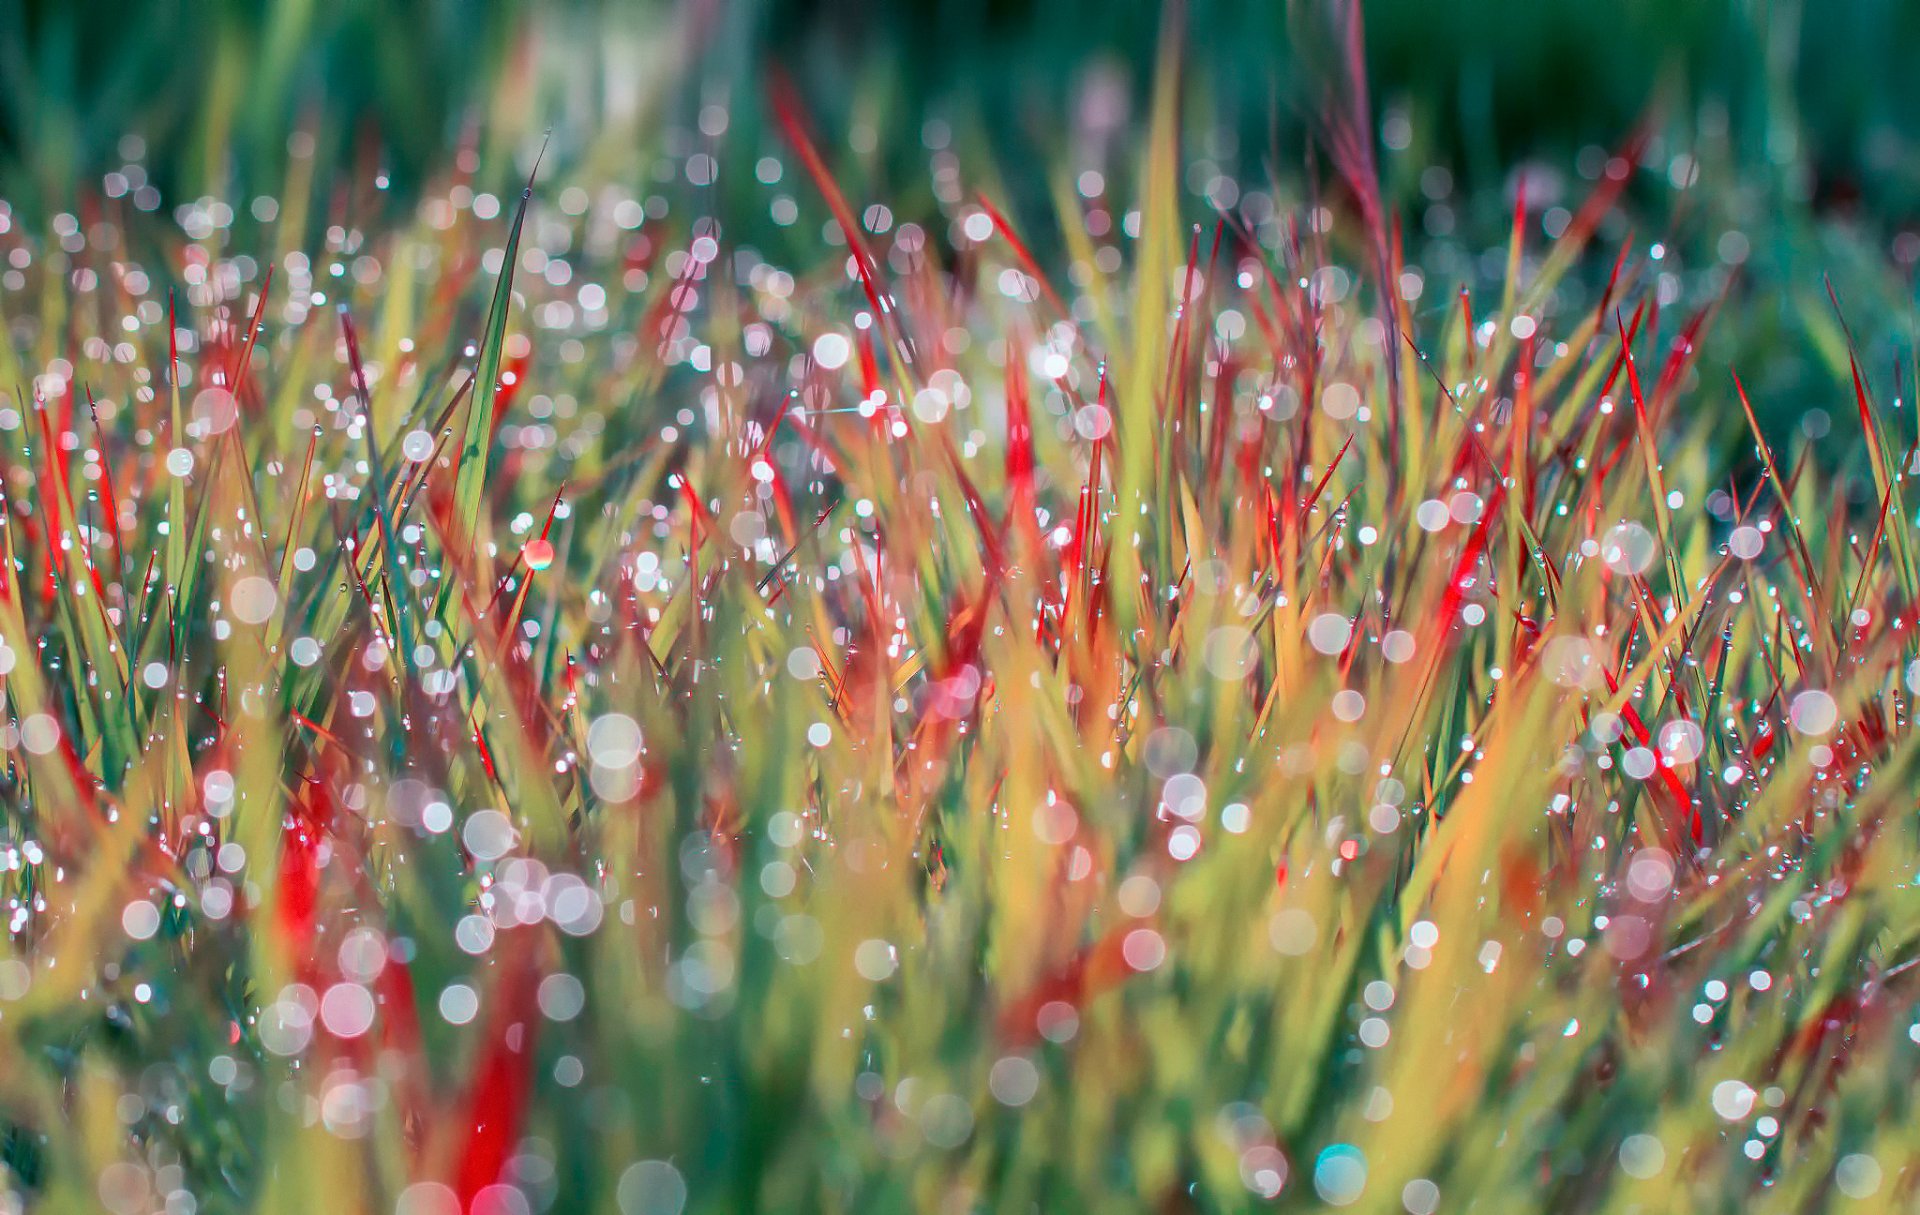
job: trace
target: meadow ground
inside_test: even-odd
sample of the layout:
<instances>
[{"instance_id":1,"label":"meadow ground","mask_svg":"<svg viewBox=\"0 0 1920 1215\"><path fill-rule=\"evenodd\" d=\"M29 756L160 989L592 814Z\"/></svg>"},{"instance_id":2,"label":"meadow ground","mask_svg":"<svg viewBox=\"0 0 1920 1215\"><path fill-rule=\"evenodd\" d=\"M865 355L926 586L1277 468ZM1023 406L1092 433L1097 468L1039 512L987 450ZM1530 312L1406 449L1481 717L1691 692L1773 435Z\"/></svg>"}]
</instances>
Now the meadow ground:
<instances>
[{"instance_id":1,"label":"meadow ground","mask_svg":"<svg viewBox=\"0 0 1920 1215\"><path fill-rule=\"evenodd\" d=\"M829 129L785 76L691 118L643 156L478 113L442 155L391 165L372 134L342 166L324 110L290 131L279 184L185 196L135 132L58 206L38 187L0 206L0 749L0 1128L8 1210L207 1212L1246 1211L1892 1211L1916 1202L1915 789L1916 420L1908 246L1895 241L1864 307L1816 277L1793 287L1818 393L1750 393L1718 349L1782 345L1740 283L1783 226L1637 228L1647 194L1722 201L1703 161L1646 127L1562 177L1513 173L1497 241L1476 250L1432 214L1488 210L1429 176L1421 225L1381 188L1405 142L1370 109L1354 26L1334 24L1309 173L1235 176L1187 102L1200 49L1165 40L1146 103L1100 160L1008 161L961 123L914 130L919 178L895 195L872 186L870 129ZM524 101L526 64L499 77L496 112Z\"/></svg>"}]
</instances>

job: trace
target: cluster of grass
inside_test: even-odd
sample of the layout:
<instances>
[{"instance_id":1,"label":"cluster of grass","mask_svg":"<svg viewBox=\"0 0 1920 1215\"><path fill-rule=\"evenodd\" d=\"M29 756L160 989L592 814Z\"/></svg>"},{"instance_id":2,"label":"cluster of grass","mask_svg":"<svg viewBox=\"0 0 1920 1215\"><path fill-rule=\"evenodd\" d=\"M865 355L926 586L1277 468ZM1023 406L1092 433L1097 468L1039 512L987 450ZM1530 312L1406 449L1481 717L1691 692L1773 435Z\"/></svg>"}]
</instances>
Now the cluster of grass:
<instances>
[{"instance_id":1,"label":"cluster of grass","mask_svg":"<svg viewBox=\"0 0 1920 1215\"><path fill-rule=\"evenodd\" d=\"M931 148L928 214L847 201L791 92L768 96L785 152L726 166L689 147L674 171L755 183L809 235L797 260L764 256L715 217L546 166L521 199L486 192L469 150L397 221L374 180L316 183L298 138L282 191L157 207L140 163L123 166L44 226L0 213L0 482L4 487L0 1113L8 1205L35 1210L481 1212L1251 1210L1801 1211L1913 1201L1917 840L1911 820L1915 529L1902 489L1920 430L1864 366L1826 407L1859 431L1856 463L1758 441L1729 469L1695 400L1734 381L1698 359L1712 309L1679 299L1663 250L1593 246L1637 164L1608 161L1548 240L1523 192L1496 288L1463 294L1415 267L1374 186L1364 99L1329 99L1327 141L1343 187L1296 203L1269 189L1189 192L1169 56L1129 175L1044 169L1056 206L1043 236L1020 232L952 147Z\"/></svg>"}]
</instances>

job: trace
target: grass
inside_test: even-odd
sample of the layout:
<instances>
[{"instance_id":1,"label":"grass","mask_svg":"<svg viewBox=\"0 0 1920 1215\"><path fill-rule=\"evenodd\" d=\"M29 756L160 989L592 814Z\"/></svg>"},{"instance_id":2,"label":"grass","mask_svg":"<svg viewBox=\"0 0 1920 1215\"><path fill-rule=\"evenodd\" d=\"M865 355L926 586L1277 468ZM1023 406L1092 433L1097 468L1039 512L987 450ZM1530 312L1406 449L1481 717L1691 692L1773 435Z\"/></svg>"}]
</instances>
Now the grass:
<instances>
[{"instance_id":1,"label":"grass","mask_svg":"<svg viewBox=\"0 0 1920 1215\"><path fill-rule=\"evenodd\" d=\"M1350 73L1321 110L1338 185L1213 209L1184 191L1178 55L1168 50L1130 174L1044 174L1055 212L1033 233L994 201L1000 173L935 148L933 209L916 217L848 199L797 91L768 90L784 151L765 164L719 166L805 217L800 260L774 262L705 216L543 167L522 198L487 193L469 155L401 210L370 181L315 182L296 140L285 188L245 206L208 197L156 215L111 181L63 219L1 231L4 751L6 954L0 962L0 1148L14 1207L58 1211L847 1211L934 1210L1793 1211L1896 1208L1914 1201L1915 734L1911 373L1860 362L1836 319L1832 352L1853 374L1824 406L1860 445L1767 442L1731 371L1700 359L1719 295L1680 296L1645 238L1608 240L1628 171L1600 173L1550 242L1523 194L1494 287L1464 293L1422 270L1373 182L1370 115Z\"/></svg>"}]
</instances>

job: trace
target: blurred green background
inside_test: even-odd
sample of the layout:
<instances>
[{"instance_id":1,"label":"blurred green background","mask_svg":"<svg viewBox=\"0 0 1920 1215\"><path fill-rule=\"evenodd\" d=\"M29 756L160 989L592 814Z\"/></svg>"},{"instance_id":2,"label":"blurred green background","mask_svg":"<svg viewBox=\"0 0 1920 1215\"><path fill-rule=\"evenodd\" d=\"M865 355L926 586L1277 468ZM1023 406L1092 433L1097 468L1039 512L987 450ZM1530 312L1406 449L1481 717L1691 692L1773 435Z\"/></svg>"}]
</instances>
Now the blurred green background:
<instances>
[{"instance_id":1,"label":"blurred green background","mask_svg":"<svg viewBox=\"0 0 1920 1215\"><path fill-rule=\"evenodd\" d=\"M826 114L877 88L898 118L968 108L997 139L1050 143L1091 73L1141 95L1163 23L1162 5L1142 0L942 0L886 5L835 0L698 0L676 5L595 0L464 2L457 0L26 0L0 8L0 136L10 172L52 181L109 167L127 130L145 134L155 161L185 180L276 171L287 133L308 113L325 111L344 155L356 138L377 140L402 182L414 180L456 138L463 120L492 103L499 72L517 57L540 54L536 126L581 121L609 97L683 84L705 92L751 86L767 63L782 63L806 80ZM1373 0L1365 5L1370 73L1379 103L1406 107L1434 152L1472 186L1485 185L1525 158L1568 160L1586 143L1614 144L1656 98L1675 129L1721 128L1744 165L1794 166L1818 201L1902 218L1920 193L1920 87L1909 67L1920 40L1920 7L1892 0L1808 4L1800 0L1456 0ZM1246 135L1297 134L1302 68L1288 34L1288 3L1192 0L1184 16L1198 87ZM687 51L666 63L622 62L617 47L666 40ZM232 135L226 163L208 164L212 136ZM620 81L623 71L677 79Z\"/></svg>"},{"instance_id":2,"label":"blurred green background","mask_svg":"<svg viewBox=\"0 0 1920 1215\"><path fill-rule=\"evenodd\" d=\"M992 184L1048 257L1054 171L1125 164L1164 29L1183 31L1189 156L1297 200L1309 179L1310 122L1324 58L1299 51L1302 14L1337 0L1197 0L1169 11L1149 0L941 0L883 5L837 0L568 0L474 3L457 0L27 0L0 7L0 181L15 212L65 210L131 159L168 203L211 193L242 200L286 186L291 135L313 147L316 194L355 197L357 223L369 206L406 206L469 145L481 180L505 186L551 128L548 182L622 182L691 193L736 236L780 249L746 165L781 146L763 105L769 68L792 75L846 183L904 217L933 214L925 123L934 119L969 167L969 185ZM1740 367L1774 428L1790 428L1841 383L1845 348L1823 284L1835 284L1879 392L1892 397L1895 366L1913 367L1911 266L1920 242L1901 235L1920 201L1920 85L1908 67L1920 42L1920 6L1893 0L1456 0L1371 0L1364 9L1374 122L1386 198L1407 222L1410 255L1433 275L1471 288L1497 274L1518 173L1539 207L1576 206L1601 163L1644 120L1654 136L1621 216L1604 231L1586 280L1604 274L1629 231L1674 255L1676 316L1726 293L1740 323L1715 326L1702 368ZM698 145L729 169L701 193L657 170ZM1704 400L1737 437L1724 375L1715 371ZM717 104L731 114L723 137L701 132L698 114ZM1201 219L1205 173L1188 181ZM340 208L319 206L309 222L325 226Z\"/></svg>"}]
</instances>

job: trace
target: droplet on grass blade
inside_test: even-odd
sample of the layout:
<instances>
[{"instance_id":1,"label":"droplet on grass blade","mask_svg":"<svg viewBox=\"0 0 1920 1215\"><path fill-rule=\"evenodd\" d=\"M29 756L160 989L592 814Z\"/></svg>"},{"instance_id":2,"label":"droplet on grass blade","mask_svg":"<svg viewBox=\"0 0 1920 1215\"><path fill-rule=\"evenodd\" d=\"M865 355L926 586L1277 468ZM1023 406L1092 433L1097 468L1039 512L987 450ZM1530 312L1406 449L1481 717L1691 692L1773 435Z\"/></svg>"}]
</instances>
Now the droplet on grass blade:
<instances>
[{"instance_id":1,"label":"droplet on grass blade","mask_svg":"<svg viewBox=\"0 0 1920 1215\"><path fill-rule=\"evenodd\" d=\"M1584 636L1560 636L1548 641L1543 656L1543 668L1559 686L1571 688L1590 687L1600 683L1600 663L1594 647Z\"/></svg>"},{"instance_id":2,"label":"droplet on grass blade","mask_svg":"<svg viewBox=\"0 0 1920 1215\"><path fill-rule=\"evenodd\" d=\"M919 1117L922 1131L930 1144L942 1148L956 1148L970 1137L973 1127L973 1113L965 1100L956 1095L943 1093L930 1098L922 1108Z\"/></svg>"},{"instance_id":3,"label":"droplet on grass blade","mask_svg":"<svg viewBox=\"0 0 1920 1215\"><path fill-rule=\"evenodd\" d=\"M51 752L60 744L61 728L56 719L45 713L34 713L23 719L20 725L21 744L31 753L43 755Z\"/></svg>"},{"instance_id":4,"label":"droplet on grass blade","mask_svg":"<svg viewBox=\"0 0 1920 1215\"><path fill-rule=\"evenodd\" d=\"M1409 1215L1434 1215L1438 1209L1440 1198L1440 1189L1433 1181L1423 1178L1417 1178L1404 1185L1402 1193L1402 1204Z\"/></svg>"},{"instance_id":5,"label":"droplet on grass blade","mask_svg":"<svg viewBox=\"0 0 1920 1215\"><path fill-rule=\"evenodd\" d=\"M989 1071L989 1090L997 1101L1009 1107L1019 1107L1028 1104L1037 1093L1040 1081L1039 1071L1035 1065L1024 1056L1012 1055L997 1060Z\"/></svg>"},{"instance_id":6,"label":"droplet on grass blade","mask_svg":"<svg viewBox=\"0 0 1920 1215\"><path fill-rule=\"evenodd\" d=\"M533 1209L526 1194L516 1185L500 1183L480 1187L476 1192L468 1208L467 1215L529 1215Z\"/></svg>"},{"instance_id":7,"label":"droplet on grass blade","mask_svg":"<svg viewBox=\"0 0 1920 1215\"><path fill-rule=\"evenodd\" d=\"M305 1049L312 1037L315 1011L300 1000L284 995L262 1010L258 1020L257 1029L262 1045L271 1053L282 1056L296 1055ZM311 991L303 993L310 998Z\"/></svg>"},{"instance_id":8,"label":"droplet on grass blade","mask_svg":"<svg viewBox=\"0 0 1920 1215\"><path fill-rule=\"evenodd\" d=\"M586 1000L584 985L576 976L565 973L557 973L546 976L540 983L537 994L537 1001L543 1013L550 1019L561 1022L570 1021L577 1017L584 1008Z\"/></svg>"},{"instance_id":9,"label":"droplet on grass blade","mask_svg":"<svg viewBox=\"0 0 1920 1215\"><path fill-rule=\"evenodd\" d=\"M1246 629L1236 625L1224 625L1213 629L1208 633L1204 649L1204 660L1207 670L1218 679L1231 682L1243 681L1258 660L1251 633Z\"/></svg>"},{"instance_id":10,"label":"droplet on grass blade","mask_svg":"<svg viewBox=\"0 0 1920 1215\"><path fill-rule=\"evenodd\" d=\"M482 861L496 860L504 856L514 845L516 834L510 821L497 810L483 809L473 813L462 827L461 838L470 853Z\"/></svg>"},{"instance_id":11,"label":"droplet on grass blade","mask_svg":"<svg viewBox=\"0 0 1920 1215\"><path fill-rule=\"evenodd\" d=\"M1605 534L1601 543L1601 557L1610 570L1619 575L1628 576L1641 574L1651 567L1658 554L1658 541L1646 527L1637 522L1629 521L1616 525Z\"/></svg>"},{"instance_id":12,"label":"droplet on grass blade","mask_svg":"<svg viewBox=\"0 0 1920 1215\"><path fill-rule=\"evenodd\" d=\"M337 950L337 961L344 975L362 982L372 982L384 969L388 960L388 942L378 930L361 926L348 933Z\"/></svg>"},{"instance_id":13,"label":"droplet on grass blade","mask_svg":"<svg viewBox=\"0 0 1920 1215\"><path fill-rule=\"evenodd\" d=\"M1843 1194L1858 1201L1873 1197L1878 1191L1883 1181L1883 1172L1875 1157L1864 1153L1854 1153L1842 1157L1835 1169L1835 1183Z\"/></svg>"},{"instance_id":14,"label":"droplet on grass blade","mask_svg":"<svg viewBox=\"0 0 1920 1215\"><path fill-rule=\"evenodd\" d=\"M951 409L952 402L945 392L936 387L927 387L919 390L912 399L912 409L916 418L927 424L935 424L943 420Z\"/></svg>"},{"instance_id":15,"label":"droplet on grass blade","mask_svg":"<svg viewBox=\"0 0 1920 1215\"><path fill-rule=\"evenodd\" d=\"M1144 750L1144 759L1149 771L1163 778L1191 771L1198 758L1198 747L1193 735L1183 728L1176 726L1162 726L1151 731L1147 737Z\"/></svg>"},{"instance_id":16,"label":"droplet on grass blade","mask_svg":"<svg viewBox=\"0 0 1920 1215\"><path fill-rule=\"evenodd\" d=\"M96 1181L96 1192L105 1209L115 1215L126 1215L147 1210L153 1205L153 1177L144 1166L128 1161L114 1161L101 1168ZM17 1205L10 1205L7 1210L21 1210ZM139 1109L145 1110L142 1102Z\"/></svg>"},{"instance_id":17,"label":"droplet on grass blade","mask_svg":"<svg viewBox=\"0 0 1920 1215\"><path fill-rule=\"evenodd\" d=\"M1637 852L1629 864L1626 879L1628 888L1633 897L1643 902L1653 902L1663 899L1672 886L1675 870L1673 859L1663 849L1647 848Z\"/></svg>"},{"instance_id":18,"label":"droplet on grass blade","mask_svg":"<svg viewBox=\"0 0 1920 1215\"><path fill-rule=\"evenodd\" d=\"M1051 802L1037 807L1032 818L1032 828L1036 837L1044 843L1056 846L1062 845L1070 841L1078 830L1079 822L1078 815L1072 807L1062 802Z\"/></svg>"},{"instance_id":19,"label":"droplet on grass blade","mask_svg":"<svg viewBox=\"0 0 1920 1215\"><path fill-rule=\"evenodd\" d=\"M245 624L262 624L271 618L278 604L278 596L273 584L263 577L256 575L249 575L236 581L231 592L229 605L235 617Z\"/></svg>"},{"instance_id":20,"label":"droplet on grass blade","mask_svg":"<svg viewBox=\"0 0 1920 1215\"><path fill-rule=\"evenodd\" d=\"M836 370L846 363L851 353L851 344L845 335L835 332L829 332L816 339L812 348L814 360L823 368L829 370Z\"/></svg>"},{"instance_id":21,"label":"droplet on grass blade","mask_svg":"<svg viewBox=\"0 0 1920 1215\"><path fill-rule=\"evenodd\" d=\"M1160 905L1161 895L1159 884L1150 876L1143 874L1134 874L1121 882L1116 892L1116 898L1121 908L1127 915L1142 919L1155 913Z\"/></svg>"},{"instance_id":22,"label":"droplet on grass blade","mask_svg":"<svg viewBox=\"0 0 1920 1215\"><path fill-rule=\"evenodd\" d=\"M1647 921L1639 915L1620 915L1610 919L1604 928L1604 943L1609 954L1620 961L1631 961L1645 954L1651 942L1651 931Z\"/></svg>"},{"instance_id":23,"label":"droplet on grass blade","mask_svg":"<svg viewBox=\"0 0 1920 1215\"><path fill-rule=\"evenodd\" d=\"M1141 928L1129 932L1122 941L1122 954L1129 967L1136 971L1150 971L1156 969L1164 962L1167 952L1164 940L1158 932L1148 928Z\"/></svg>"},{"instance_id":24,"label":"droplet on grass blade","mask_svg":"<svg viewBox=\"0 0 1920 1215\"><path fill-rule=\"evenodd\" d=\"M395 1205L395 1215L462 1215L459 1198L451 1187L438 1182L424 1181L410 1185L400 1193Z\"/></svg>"},{"instance_id":25,"label":"droplet on grass blade","mask_svg":"<svg viewBox=\"0 0 1920 1215\"><path fill-rule=\"evenodd\" d=\"M1794 729L1801 734L1816 737L1830 733L1838 723L1837 705L1832 696L1824 691L1815 689L1799 692L1792 700L1789 710L1789 720Z\"/></svg>"},{"instance_id":26,"label":"droplet on grass blade","mask_svg":"<svg viewBox=\"0 0 1920 1215\"><path fill-rule=\"evenodd\" d=\"M876 938L863 941L854 950L853 960L855 969L862 977L870 982L881 982L891 977L898 968L894 948L889 942Z\"/></svg>"},{"instance_id":27,"label":"droplet on grass blade","mask_svg":"<svg viewBox=\"0 0 1920 1215\"><path fill-rule=\"evenodd\" d=\"M403 438L401 446L402 453L409 461L417 463L425 461L432 455L434 448L434 437L425 430L416 429L411 431Z\"/></svg>"},{"instance_id":28,"label":"droplet on grass blade","mask_svg":"<svg viewBox=\"0 0 1920 1215\"><path fill-rule=\"evenodd\" d=\"M1045 1003L1037 1011L1035 1017L1037 1031L1049 1041L1058 1044L1070 1041L1077 1033L1079 1026L1079 1016L1070 1003L1056 1000Z\"/></svg>"},{"instance_id":29,"label":"droplet on grass blade","mask_svg":"<svg viewBox=\"0 0 1920 1215\"><path fill-rule=\"evenodd\" d=\"M1463 525L1471 524L1479 521L1485 510L1485 501L1479 495L1470 491L1461 491L1456 493L1447 502L1447 513L1452 520Z\"/></svg>"},{"instance_id":30,"label":"droplet on grass blade","mask_svg":"<svg viewBox=\"0 0 1920 1215\"><path fill-rule=\"evenodd\" d=\"M478 1014L479 1000L473 988L462 983L454 983L443 989L438 1000L438 1009L443 1019L452 1025L466 1025Z\"/></svg>"},{"instance_id":31,"label":"droplet on grass blade","mask_svg":"<svg viewBox=\"0 0 1920 1215\"><path fill-rule=\"evenodd\" d=\"M147 940L154 936L158 930L161 919L159 910L149 901L142 899L127 904L123 910L121 920L123 929L130 938L136 940Z\"/></svg>"},{"instance_id":32,"label":"droplet on grass blade","mask_svg":"<svg viewBox=\"0 0 1920 1215\"><path fill-rule=\"evenodd\" d=\"M1311 951L1317 938L1317 926L1311 913L1302 908L1286 908L1276 913L1269 922L1269 943L1278 953L1289 956L1301 956Z\"/></svg>"},{"instance_id":33,"label":"droplet on grass blade","mask_svg":"<svg viewBox=\"0 0 1920 1215\"><path fill-rule=\"evenodd\" d=\"M1745 1118L1752 1110L1757 1096L1750 1086L1738 1080L1729 1079L1718 1083L1712 1090L1711 1103L1717 1115L1729 1122L1738 1121Z\"/></svg>"},{"instance_id":34,"label":"droplet on grass blade","mask_svg":"<svg viewBox=\"0 0 1920 1215\"><path fill-rule=\"evenodd\" d=\"M1271 1144L1256 1144L1243 1151L1240 1160L1240 1174L1243 1185L1251 1192L1265 1199L1276 1198L1284 1188L1289 1175L1289 1168L1285 1155L1278 1147Z\"/></svg>"},{"instance_id":35,"label":"droplet on grass blade","mask_svg":"<svg viewBox=\"0 0 1920 1215\"><path fill-rule=\"evenodd\" d=\"M1650 1134L1640 1133L1627 1136L1622 1142L1619 1151L1621 1169L1633 1177L1644 1180L1657 1176L1663 1170L1666 1160L1666 1153L1659 1139Z\"/></svg>"},{"instance_id":36,"label":"droplet on grass blade","mask_svg":"<svg viewBox=\"0 0 1920 1215\"><path fill-rule=\"evenodd\" d=\"M639 724L630 716L618 712L600 715L593 720L589 727L586 740L588 753L593 763L609 769L619 769L631 767L636 763L643 749L643 735Z\"/></svg>"},{"instance_id":37,"label":"droplet on grass blade","mask_svg":"<svg viewBox=\"0 0 1920 1215\"><path fill-rule=\"evenodd\" d=\"M1358 1201L1364 1192L1367 1180L1366 1158L1358 1148L1347 1144L1335 1144L1324 1149L1316 1159L1313 1180L1315 1190L1322 1200L1334 1206L1346 1206Z\"/></svg>"},{"instance_id":38,"label":"droplet on grass blade","mask_svg":"<svg viewBox=\"0 0 1920 1215\"><path fill-rule=\"evenodd\" d=\"M1660 730L1659 741L1661 750L1670 763L1692 763L1703 753L1705 740L1703 731L1699 725L1689 720L1677 719L1665 724Z\"/></svg>"},{"instance_id":39,"label":"droplet on grass blade","mask_svg":"<svg viewBox=\"0 0 1920 1215\"><path fill-rule=\"evenodd\" d=\"M818 679L822 673L822 665L816 652L811 646L800 646L790 651L785 664L788 674L795 679L808 682Z\"/></svg>"},{"instance_id":40,"label":"droplet on grass blade","mask_svg":"<svg viewBox=\"0 0 1920 1215\"><path fill-rule=\"evenodd\" d=\"M330 986L320 1000L320 1019L330 1034L338 1038L349 1039L362 1035L371 1027L375 1014L375 1005L370 991L360 983L348 981Z\"/></svg>"},{"instance_id":41,"label":"droplet on grass blade","mask_svg":"<svg viewBox=\"0 0 1920 1215\"><path fill-rule=\"evenodd\" d=\"M191 407L191 426L194 433L204 436L220 434L231 428L237 420L238 414L237 404L233 394L223 387L209 386L196 394Z\"/></svg>"},{"instance_id":42,"label":"droplet on grass blade","mask_svg":"<svg viewBox=\"0 0 1920 1215\"><path fill-rule=\"evenodd\" d=\"M1315 650L1326 655L1337 655L1347 646L1352 634L1352 624L1346 617L1336 613L1324 613L1315 617L1308 626L1308 640Z\"/></svg>"},{"instance_id":43,"label":"droplet on grass blade","mask_svg":"<svg viewBox=\"0 0 1920 1215\"><path fill-rule=\"evenodd\" d=\"M616 1200L622 1215L680 1215L687 1201L688 1190L680 1171L666 1160L643 1160L630 1166L622 1173L616 1188Z\"/></svg>"},{"instance_id":44,"label":"droplet on grass blade","mask_svg":"<svg viewBox=\"0 0 1920 1215\"><path fill-rule=\"evenodd\" d=\"M1207 807L1207 786L1201 778L1189 772L1181 772L1168 778L1163 788L1161 804L1165 811L1175 817L1190 822L1197 822L1204 818Z\"/></svg>"}]
</instances>

